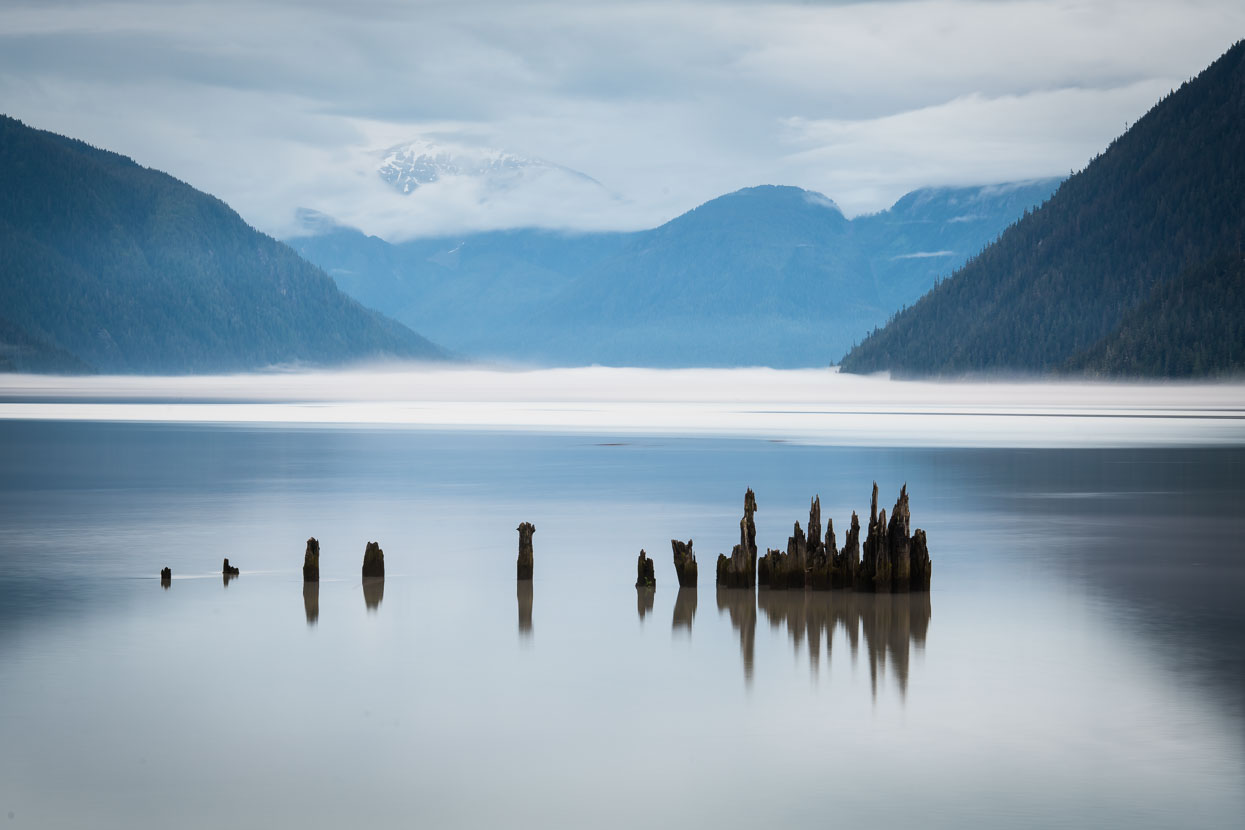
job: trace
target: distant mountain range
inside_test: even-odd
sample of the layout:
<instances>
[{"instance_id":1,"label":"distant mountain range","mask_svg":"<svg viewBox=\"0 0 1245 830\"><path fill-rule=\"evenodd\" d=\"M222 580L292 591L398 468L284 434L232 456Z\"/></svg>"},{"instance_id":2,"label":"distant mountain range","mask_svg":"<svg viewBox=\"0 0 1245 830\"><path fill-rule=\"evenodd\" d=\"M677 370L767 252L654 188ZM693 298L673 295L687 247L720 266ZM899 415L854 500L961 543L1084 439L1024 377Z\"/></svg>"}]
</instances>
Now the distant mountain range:
<instances>
[{"instance_id":1,"label":"distant mountain range","mask_svg":"<svg viewBox=\"0 0 1245 830\"><path fill-rule=\"evenodd\" d=\"M0 371L202 372L253 369L279 364L327 364L381 357L440 358L444 353L426 339L341 293L328 276L283 244L252 229L224 203L165 174L139 166L131 159L0 117Z\"/></svg>"},{"instance_id":2,"label":"distant mountain range","mask_svg":"<svg viewBox=\"0 0 1245 830\"><path fill-rule=\"evenodd\" d=\"M730 366L734 365L815 366L828 364L906 303L911 303L1056 189L1057 178L997 186L924 189L907 195L887 211L848 220L829 198L796 187L753 187L715 199L655 229L640 232L569 234L540 230L518 230L418 239L394 245L314 216L306 235L289 240L291 246L331 274L343 290L467 356L554 365Z\"/></svg>"},{"instance_id":3,"label":"distant mountain range","mask_svg":"<svg viewBox=\"0 0 1245 830\"><path fill-rule=\"evenodd\" d=\"M915 190L881 213L847 219L828 197L795 187L761 186L721 196L651 231L571 234L530 229L423 238L394 245L307 211L306 234L282 244L250 228L222 202L124 157L0 118L0 370L154 372L232 371L282 364L328 364L378 357L438 358L443 352L403 322L469 357L551 365L818 366L841 360L844 371L912 374L1016 371L1183 376L1245 371L1245 41L1160 103L1070 180ZM393 149L377 172L402 193L438 186L449 178L480 179L504 197L507 177L563 168L509 154L452 152L416 142Z\"/></svg>"},{"instance_id":4,"label":"distant mountain range","mask_svg":"<svg viewBox=\"0 0 1245 830\"><path fill-rule=\"evenodd\" d=\"M955 274L854 349L842 361L842 370L856 372L887 370L902 374L953 374L1007 371L1186 376L1245 371L1245 74L1245 41L1240 41L1197 77L1158 103L1081 172L1068 179L1045 205L1027 216Z\"/></svg>"}]
</instances>

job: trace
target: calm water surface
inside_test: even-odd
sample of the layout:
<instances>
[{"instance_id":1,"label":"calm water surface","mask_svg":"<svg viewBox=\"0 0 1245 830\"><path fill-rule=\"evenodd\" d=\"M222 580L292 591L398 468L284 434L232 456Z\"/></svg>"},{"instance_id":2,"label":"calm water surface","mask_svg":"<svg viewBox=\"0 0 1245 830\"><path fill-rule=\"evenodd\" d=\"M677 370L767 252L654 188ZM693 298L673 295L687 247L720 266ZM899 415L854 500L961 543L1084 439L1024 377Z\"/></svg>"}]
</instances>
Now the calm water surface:
<instances>
[{"instance_id":1,"label":"calm water surface","mask_svg":"<svg viewBox=\"0 0 1245 830\"><path fill-rule=\"evenodd\" d=\"M0 425L0 818L8 827L685 826L1001 826L1238 827L1245 819L1245 450L941 450L814 447L758 441L67 423L9 421ZM745 487L758 493L758 544L779 547L817 493L842 542L852 509L865 514L875 478L888 508L905 481L912 495L913 525L927 529L935 571L930 595L715 591L712 562L736 541ZM677 589L668 540L693 537L701 571L699 591ZM536 579L518 588L513 577L519 521L535 523ZM388 578L364 585L358 573L367 540L383 545ZM305 588L299 571L307 536L321 540L321 584ZM658 587L649 595L632 588L641 547L657 560ZM218 571L225 556L243 572L226 585ZM167 564L176 576L165 590L155 576Z\"/></svg>"}]
</instances>

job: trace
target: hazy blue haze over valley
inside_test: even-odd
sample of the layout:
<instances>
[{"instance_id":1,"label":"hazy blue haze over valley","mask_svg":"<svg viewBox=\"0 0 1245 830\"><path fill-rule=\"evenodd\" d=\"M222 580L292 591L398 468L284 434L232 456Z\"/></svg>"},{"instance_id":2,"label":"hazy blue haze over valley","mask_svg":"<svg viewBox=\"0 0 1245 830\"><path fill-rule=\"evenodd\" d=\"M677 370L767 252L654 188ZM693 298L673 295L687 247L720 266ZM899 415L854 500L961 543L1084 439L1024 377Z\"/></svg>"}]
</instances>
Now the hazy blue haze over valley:
<instances>
[{"instance_id":1,"label":"hazy blue haze over valley","mask_svg":"<svg viewBox=\"0 0 1245 830\"><path fill-rule=\"evenodd\" d=\"M1039 181L966 188L928 188L908 194L886 211L848 220L826 196L792 187L756 187L719 197L653 230L629 233L571 234L531 229L420 239L395 244L310 216L314 233L289 240L293 247L332 276L344 291L451 349L471 357L548 365L745 366L827 366L906 304L912 303L1026 212L1042 203L1059 186L1058 178Z\"/></svg>"}]
</instances>

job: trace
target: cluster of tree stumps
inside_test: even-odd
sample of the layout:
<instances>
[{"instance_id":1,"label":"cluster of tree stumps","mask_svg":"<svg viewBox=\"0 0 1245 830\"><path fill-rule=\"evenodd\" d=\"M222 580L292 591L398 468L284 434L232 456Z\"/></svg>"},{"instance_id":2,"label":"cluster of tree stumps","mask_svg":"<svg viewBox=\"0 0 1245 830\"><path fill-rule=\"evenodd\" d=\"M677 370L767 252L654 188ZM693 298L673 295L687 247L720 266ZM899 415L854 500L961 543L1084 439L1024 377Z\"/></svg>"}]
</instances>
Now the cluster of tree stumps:
<instances>
[{"instance_id":1,"label":"cluster of tree stumps","mask_svg":"<svg viewBox=\"0 0 1245 830\"><path fill-rule=\"evenodd\" d=\"M754 588L759 585L773 589L808 588L820 590L845 589L879 593L929 591L932 570L925 532L919 528L910 534L909 498L904 484L888 520L886 510L878 511L878 487L874 482L869 523L862 553L859 518L854 510L843 547L839 549L832 520L827 520L823 538L820 498L814 495L810 503L807 535L797 520L785 551L770 549L759 559L754 516L758 508L754 491L747 489L744 500L744 514L740 521L740 542L733 547L731 556L719 555L716 564L716 585L725 588ZM671 539L674 568L680 588L696 588L699 572L691 540ZM517 575L520 581L532 579L534 526L525 521L518 526L519 540ZM637 560L636 588L648 592L656 587L654 562L642 548Z\"/></svg>"},{"instance_id":2,"label":"cluster of tree stumps","mask_svg":"<svg viewBox=\"0 0 1245 830\"><path fill-rule=\"evenodd\" d=\"M932 569L925 532L919 528L909 536L910 523L909 498L904 485L888 521L885 509L878 511L878 488L874 482L869 523L861 555L860 526L857 514L853 510L850 526L842 550L837 547L832 521L828 520L824 540L821 536L820 500L817 496L811 501L807 537L797 520L785 551L771 549L757 562L757 583L774 589L809 588L825 590L841 588L875 593L929 591Z\"/></svg>"},{"instance_id":3,"label":"cluster of tree stumps","mask_svg":"<svg viewBox=\"0 0 1245 830\"><path fill-rule=\"evenodd\" d=\"M754 491L747 489L744 501L744 514L740 521L740 543L734 546L730 556L719 555L716 564L716 585L723 588L754 588L759 585L774 589L807 588L820 590L843 589L881 593L929 590L932 570L925 532L919 528L909 535L910 519L908 494L904 485L888 519L885 510L877 511L878 489L874 482L869 523L862 553L860 520L854 510L843 547L839 549L832 520L827 520L824 538L822 534L820 497L811 499L807 535L797 520L785 551L772 549L758 559L754 513L758 510ZM696 588L697 568L692 541L671 540L673 561L680 588ZM637 562L636 588L648 590L656 586L653 562L642 549ZM520 525L520 574L525 556L531 557L530 532L523 536L524 525Z\"/></svg>"},{"instance_id":4,"label":"cluster of tree stumps","mask_svg":"<svg viewBox=\"0 0 1245 830\"><path fill-rule=\"evenodd\" d=\"M932 568L924 530L918 529L910 535L909 498L904 484L888 520L886 510L878 511L878 487L874 482L870 518L862 553L859 517L853 512L843 548L838 547L832 520L827 520L823 538L820 498L814 495L810 503L807 535L797 520L785 551L770 549L759 559L754 516L758 508L754 491L747 489L744 500L744 514L740 521L740 542L733 547L731 556L719 555L715 566L718 588L754 588L759 585L774 589L807 588L820 590L845 589L877 593L929 591ZM680 589L697 587L698 569L692 541L671 540L674 567ZM531 580L533 570L532 524L524 522L519 525L518 580ZM636 589L646 592L656 588L655 564L642 548L637 559ZM642 615L646 602L641 601Z\"/></svg>"}]
</instances>

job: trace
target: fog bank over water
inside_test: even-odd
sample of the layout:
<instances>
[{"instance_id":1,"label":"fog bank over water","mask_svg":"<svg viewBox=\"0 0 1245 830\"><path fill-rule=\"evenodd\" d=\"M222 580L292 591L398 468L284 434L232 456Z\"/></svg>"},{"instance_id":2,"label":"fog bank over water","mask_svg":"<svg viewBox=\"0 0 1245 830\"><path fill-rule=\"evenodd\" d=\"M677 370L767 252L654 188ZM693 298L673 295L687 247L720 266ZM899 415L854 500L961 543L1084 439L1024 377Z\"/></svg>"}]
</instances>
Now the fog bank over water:
<instances>
[{"instance_id":1,"label":"fog bank over water","mask_svg":"<svg viewBox=\"0 0 1245 830\"><path fill-rule=\"evenodd\" d=\"M488 430L630 435L734 436L819 444L898 446L1004 446L1027 447L1245 445L1245 383L1144 383L1049 381L939 382L842 375L833 370L713 369L662 370L593 367L569 369L514 370L474 367L418 367L183 377L6 375L0 379L0 419L296 425Z\"/></svg>"}]
</instances>

